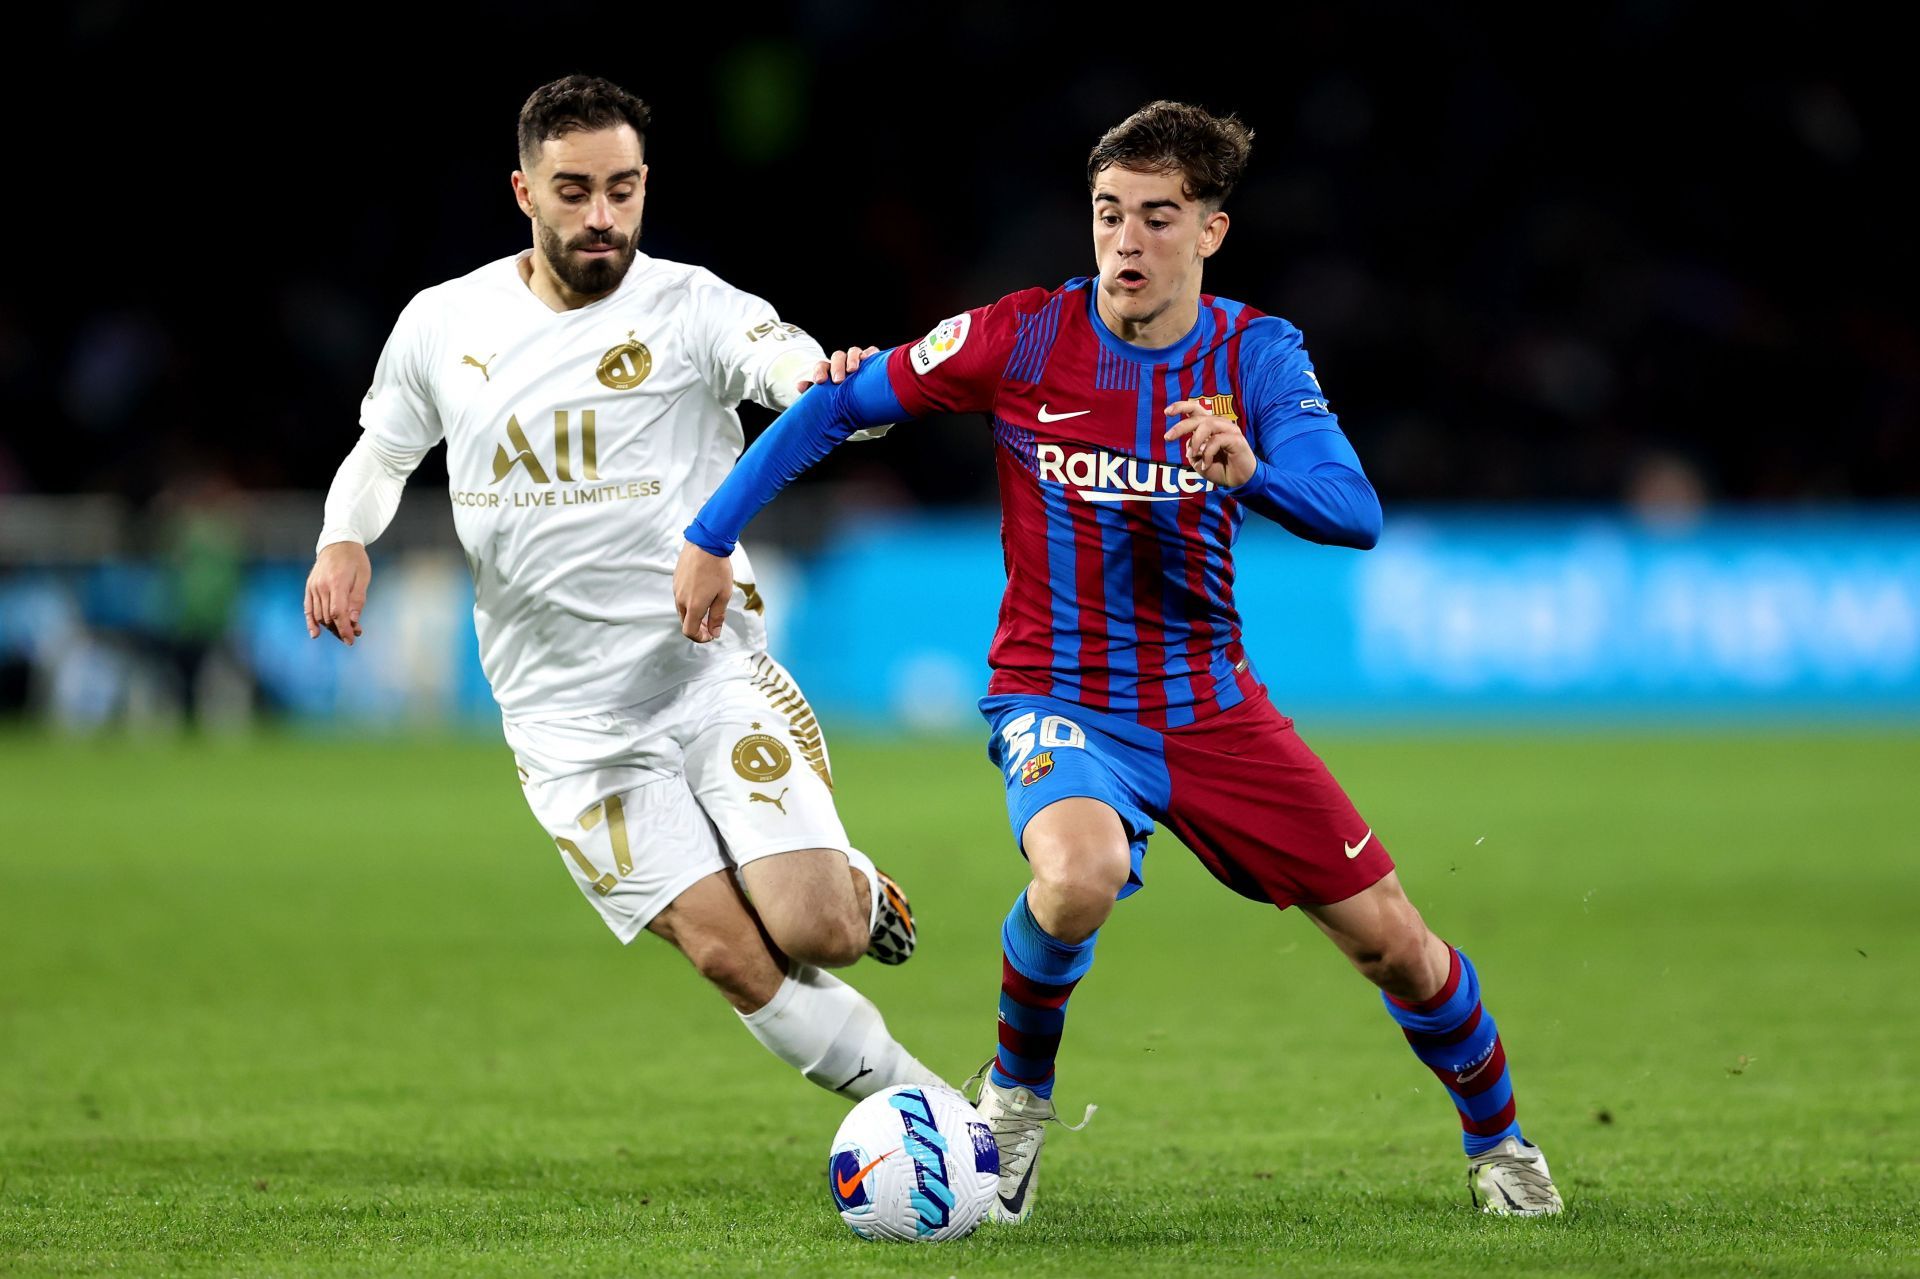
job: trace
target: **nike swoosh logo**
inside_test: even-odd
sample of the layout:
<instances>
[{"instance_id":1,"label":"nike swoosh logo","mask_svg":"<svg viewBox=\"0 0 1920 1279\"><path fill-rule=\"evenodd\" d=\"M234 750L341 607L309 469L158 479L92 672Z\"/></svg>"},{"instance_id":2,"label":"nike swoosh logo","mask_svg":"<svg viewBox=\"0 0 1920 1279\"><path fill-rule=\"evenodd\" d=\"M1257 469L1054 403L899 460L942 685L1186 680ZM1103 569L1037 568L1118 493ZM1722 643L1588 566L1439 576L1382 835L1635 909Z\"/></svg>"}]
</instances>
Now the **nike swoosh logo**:
<instances>
[{"instance_id":1,"label":"nike swoosh logo","mask_svg":"<svg viewBox=\"0 0 1920 1279\"><path fill-rule=\"evenodd\" d=\"M1370 828L1358 845L1348 845L1343 840L1343 847L1347 858L1352 859L1358 856L1371 840L1373 833Z\"/></svg>"},{"instance_id":2,"label":"nike swoosh logo","mask_svg":"<svg viewBox=\"0 0 1920 1279\"><path fill-rule=\"evenodd\" d=\"M1037 1166L1037 1155L1029 1165L1012 1198L1001 1194L1000 1201L1004 1209L1013 1216L1018 1216L1027 1194L1029 1183Z\"/></svg>"},{"instance_id":3,"label":"nike swoosh logo","mask_svg":"<svg viewBox=\"0 0 1920 1279\"><path fill-rule=\"evenodd\" d=\"M850 1179L846 1179L840 1173L835 1173L835 1183L836 1189L841 1198L848 1198L860 1186L866 1177L876 1166L895 1153L900 1153L897 1149L879 1156L860 1169L856 1175Z\"/></svg>"},{"instance_id":4,"label":"nike swoosh logo","mask_svg":"<svg viewBox=\"0 0 1920 1279\"><path fill-rule=\"evenodd\" d=\"M1043 403L1038 413L1038 420L1042 423L1050 423L1069 419L1088 414L1092 410L1082 410L1073 412L1057 413L1050 413L1047 406Z\"/></svg>"}]
</instances>

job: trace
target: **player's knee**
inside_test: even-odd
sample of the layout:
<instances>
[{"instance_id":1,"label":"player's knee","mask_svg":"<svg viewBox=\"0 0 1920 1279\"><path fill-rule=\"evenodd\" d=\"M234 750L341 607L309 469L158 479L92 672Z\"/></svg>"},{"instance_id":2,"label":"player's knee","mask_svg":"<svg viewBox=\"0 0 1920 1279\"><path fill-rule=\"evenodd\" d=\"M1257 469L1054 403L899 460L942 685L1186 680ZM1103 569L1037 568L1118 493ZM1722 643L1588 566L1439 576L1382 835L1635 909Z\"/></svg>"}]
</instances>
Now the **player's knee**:
<instances>
[{"instance_id":1,"label":"player's knee","mask_svg":"<svg viewBox=\"0 0 1920 1279\"><path fill-rule=\"evenodd\" d=\"M711 933L705 933L694 937L677 939L677 944L699 973L731 999L749 998L753 995L752 949L738 940Z\"/></svg>"},{"instance_id":2,"label":"player's knee","mask_svg":"<svg viewBox=\"0 0 1920 1279\"><path fill-rule=\"evenodd\" d=\"M1117 851L1096 846L1087 846L1036 859L1033 863L1034 877L1042 899L1053 906L1057 912L1096 928L1103 922L1128 879L1130 864L1124 849Z\"/></svg>"},{"instance_id":3,"label":"player's knee","mask_svg":"<svg viewBox=\"0 0 1920 1279\"><path fill-rule=\"evenodd\" d=\"M785 923L777 930L769 929L775 943L787 955L819 967L833 968L851 965L864 954L870 940L865 918L855 918L852 912L822 912L803 921Z\"/></svg>"},{"instance_id":4,"label":"player's knee","mask_svg":"<svg viewBox=\"0 0 1920 1279\"><path fill-rule=\"evenodd\" d=\"M1415 990L1425 982L1427 929L1416 919L1410 923L1394 927L1353 952L1352 960L1358 970L1377 986L1396 994Z\"/></svg>"}]
</instances>

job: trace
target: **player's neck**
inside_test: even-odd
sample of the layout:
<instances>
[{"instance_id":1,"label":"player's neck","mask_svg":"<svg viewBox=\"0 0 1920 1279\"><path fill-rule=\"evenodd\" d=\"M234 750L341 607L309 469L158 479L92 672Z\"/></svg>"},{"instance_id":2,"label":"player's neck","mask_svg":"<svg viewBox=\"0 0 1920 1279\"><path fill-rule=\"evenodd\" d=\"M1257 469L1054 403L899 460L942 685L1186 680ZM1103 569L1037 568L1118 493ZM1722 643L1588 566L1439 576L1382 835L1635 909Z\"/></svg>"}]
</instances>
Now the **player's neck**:
<instances>
[{"instance_id":1,"label":"player's neck","mask_svg":"<svg viewBox=\"0 0 1920 1279\"><path fill-rule=\"evenodd\" d=\"M1129 319L1119 316L1111 307L1103 292L1096 290L1095 301L1100 318L1112 334L1130 345L1148 349L1155 349L1171 345L1187 334L1198 320L1199 294L1197 288L1191 296L1175 299L1154 315L1140 319Z\"/></svg>"},{"instance_id":2,"label":"player's neck","mask_svg":"<svg viewBox=\"0 0 1920 1279\"><path fill-rule=\"evenodd\" d=\"M579 308L604 297L606 293L587 295L573 291L557 278L541 259L541 255L537 247L534 252L520 259L519 272L524 283L537 298L555 312L564 312Z\"/></svg>"}]
</instances>

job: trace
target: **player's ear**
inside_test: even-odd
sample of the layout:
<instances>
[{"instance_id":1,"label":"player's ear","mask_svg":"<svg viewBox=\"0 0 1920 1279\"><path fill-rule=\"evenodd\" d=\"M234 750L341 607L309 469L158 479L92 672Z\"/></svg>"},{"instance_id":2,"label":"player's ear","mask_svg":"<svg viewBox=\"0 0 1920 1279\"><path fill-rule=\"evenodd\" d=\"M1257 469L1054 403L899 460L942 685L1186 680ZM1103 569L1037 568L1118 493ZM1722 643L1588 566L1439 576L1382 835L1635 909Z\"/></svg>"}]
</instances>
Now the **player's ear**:
<instances>
[{"instance_id":1,"label":"player's ear","mask_svg":"<svg viewBox=\"0 0 1920 1279\"><path fill-rule=\"evenodd\" d=\"M1208 258L1218 251L1228 231L1230 220L1228 215L1222 210L1213 210L1204 220L1200 233L1197 247L1199 256L1203 259Z\"/></svg>"},{"instance_id":2,"label":"player's ear","mask_svg":"<svg viewBox=\"0 0 1920 1279\"><path fill-rule=\"evenodd\" d=\"M528 177L523 171L516 169L511 175L510 181L514 192L516 202L524 214L531 218L535 216Z\"/></svg>"}]
</instances>

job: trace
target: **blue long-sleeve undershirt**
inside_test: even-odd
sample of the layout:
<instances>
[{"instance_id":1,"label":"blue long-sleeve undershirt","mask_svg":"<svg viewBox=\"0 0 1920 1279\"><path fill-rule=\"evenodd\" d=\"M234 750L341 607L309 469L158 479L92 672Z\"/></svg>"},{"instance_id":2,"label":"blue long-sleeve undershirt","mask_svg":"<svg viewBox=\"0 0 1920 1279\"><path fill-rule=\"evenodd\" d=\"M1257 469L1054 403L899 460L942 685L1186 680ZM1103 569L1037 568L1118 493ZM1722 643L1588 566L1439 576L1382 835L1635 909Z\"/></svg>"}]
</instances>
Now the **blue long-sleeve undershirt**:
<instances>
[{"instance_id":1,"label":"blue long-sleeve undershirt","mask_svg":"<svg viewBox=\"0 0 1920 1279\"><path fill-rule=\"evenodd\" d=\"M894 392L885 367L890 351L869 357L856 372L841 383L816 385L807 391L755 441L684 532L688 541L713 555L730 555L746 525L788 484L860 429L902 421L909 416Z\"/></svg>"},{"instance_id":2,"label":"blue long-sleeve undershirt","mask_svg":"<svg viewBox=\"0 0 1920 1279\"><path fill-rule=\"evenodd\" d=\"M884 353L869 359L843 383L819 385L809 390L756 440L684 532L688 541L717 556L730 554L746 526L783 488L860 429L901 421L909 416L891 386ZM1381 506L1348 441L1338 430L1314 430L1293 435L1259 463L1247 484L1225 490L1250 508L1303 538L1321 543L1366 549L1376 544L1382 528Z\"/></svg>"},{"instance_id":3,"label":"blue long-sleeve undershirt","mask_svg":"<svg viewBox=\"0 0 1920 1279\"><path fill-rule=\"evenodd\" d=\"M1367 550L1376 545L1384 524L1381 505L1350 444L1340 431L1328 429L1302 432L1285 440L1269 457L1261 458L1246 484L1225 490L1252 509L1306 540Z\"/></svg>"}]
</instances>

